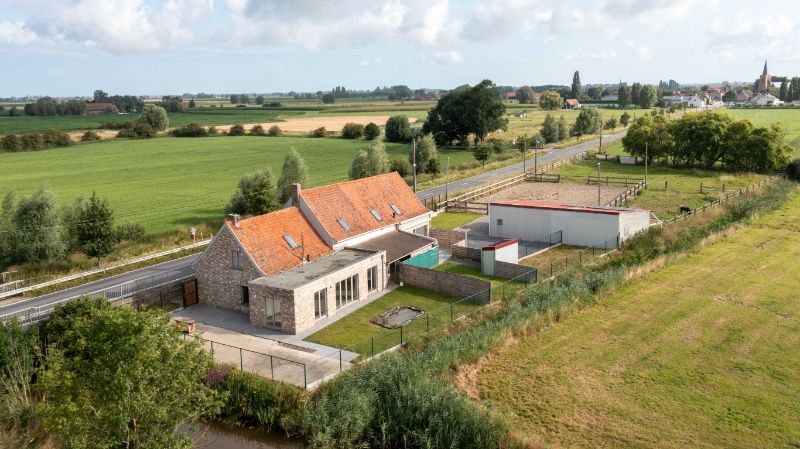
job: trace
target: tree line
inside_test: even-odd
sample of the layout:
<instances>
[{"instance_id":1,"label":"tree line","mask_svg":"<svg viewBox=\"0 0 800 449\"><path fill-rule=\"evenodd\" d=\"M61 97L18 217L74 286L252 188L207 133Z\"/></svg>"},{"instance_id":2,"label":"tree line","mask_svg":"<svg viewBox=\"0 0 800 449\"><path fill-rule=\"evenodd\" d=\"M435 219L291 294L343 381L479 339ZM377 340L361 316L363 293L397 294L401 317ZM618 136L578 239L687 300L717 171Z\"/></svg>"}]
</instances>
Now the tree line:
<instances>
[{"instance_id":1,"label":"tree line","mask_svg":"<svg viewBox=\"0 0 800 449\"><path fill-rule=\"evenodd\" d=\"M719 164L724 170L739 171L764 171L782 169L788 162L793 149L784 140L786 132L782 125L776 123L766 127L755 127L748 119L737 120L726 114L716 112L688 113L676 120L670 121L662 112L648 114L638 118L630 125L627 135L622 140L625 150L631 155L645 157L645 152L650 160L657 159L669 161L675 164L711 168Z\"/></svg>"}]
</instances>

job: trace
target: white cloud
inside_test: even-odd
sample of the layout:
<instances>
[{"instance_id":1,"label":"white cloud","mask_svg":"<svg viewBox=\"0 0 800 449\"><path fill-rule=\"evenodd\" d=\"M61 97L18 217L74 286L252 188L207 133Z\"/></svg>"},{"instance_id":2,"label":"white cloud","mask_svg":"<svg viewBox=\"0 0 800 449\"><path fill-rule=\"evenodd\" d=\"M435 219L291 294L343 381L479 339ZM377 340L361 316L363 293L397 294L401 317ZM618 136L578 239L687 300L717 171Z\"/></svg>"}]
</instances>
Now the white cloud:
<instances>
[{"instance_id":1,"label":"white cloud","mask_svg":"<svg viewBox=\"0 0 800 449\"><path fill-rule=\"evenodd\" d=\"M653 56L653 51L649 48L645 46L640 46L640 47L636 49L636 54L640 59L645 60L651 60Z\"/></svg>"},{"instance_id":2,"label":"white cloud","mask_svg":"<svg viewBox=\"0 0 800 449\"><path fill-rule=\"evenodd\" d=\"M460 52L453 50L446 51L437 52L433 54L433 58L437 63L442 64L457 64L462 62L463 58Z\"/></svg>"},{"instance_id":3,"label":"white cloud","mask_svg":"<svg viewBox=\"0 0 800 449\"><path fill-rule=\"evenodd\" d=\"M23 45L32 43L38 40L37 35L32 30L28 29L25 23L21 21L10 22L8 21L0 21L0 42L18 45Z\"/></svg>"},{"instance_id":4,"label":"white cloud","mask_svg":"<svg viewBox=\"0 0 800 449\"><path fill-rule=\"evenodd\" d=\"M376 58L367 59L359 61L358 65L362 67L366 67L376 65L380 63L381 62L381 58L380 57L376 57Z\"/></svg>"}]
</instances>

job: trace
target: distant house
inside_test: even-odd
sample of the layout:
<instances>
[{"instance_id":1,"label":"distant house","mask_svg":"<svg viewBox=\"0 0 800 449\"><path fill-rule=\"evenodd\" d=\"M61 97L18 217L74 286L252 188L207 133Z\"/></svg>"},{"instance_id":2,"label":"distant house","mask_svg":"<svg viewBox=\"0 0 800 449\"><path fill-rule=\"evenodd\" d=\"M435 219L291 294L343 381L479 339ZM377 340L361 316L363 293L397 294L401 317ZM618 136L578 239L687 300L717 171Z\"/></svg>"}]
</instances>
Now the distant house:
<instances>
[{"instance_id":1,"label":"distant house","mask_svg":"<svg viewBox=\"0 0 800 449\"><path fill-rule=\"evenodd\" d=\"M600 101L605 102L618 102L619 98L618 95L614 94L615 95L606 95L602 96Z\"/></svg>"},{"instance_id":2,"label":"distant house","mask_svg":"<svg viewBox=\"0 0 800 449\"><path fill-rule=\"evenodd\" d=\"M565 109L576 109L581 108L581 106L580 102L576 99L569 99L565 100Z\"/></svg>"},{"instance_id":3,"label":"distant house","mask_svg":"<svg viewBox=\"0 0 800 449\"><path fill-rule=\"evenodd\" d=\"M766 94L760 94L755 97L751 100L751 104L757 106L779 106L783 104L783 101L772 95L768 93Z\"/></svg>"},{"instance_id":4,"label":"distant house","mask_svg":"<svg viewBox=\"0 0 800 449\"><path fill-rule=\"evenodd\" d=\"M702 108L706 106L706 98L698 95L671 95L662 97L662 99L665 103L673 105L684 106L690 108Z\"/></svg>"},{"instance_id":5,"label":"distant house","mask_svg":"<svg viewBox=\"0 0 800 449\"><path fill-rule=\"evenodd\" d=\"M516 98L516 92L514 91L508 91L510 92L506 92L503 94L503 98L506 100L515 100Z\"/></svg>"},{"instance_id":6,"label":"distant house","mask_svg":"<svg viewBox=\"0 0 800 449\"><path fill-rule=\"evenodd\" d=\"M183 110L191 108L190 107L190 100L182 100L180 104L180 108Z\"/></svg>"},{"instance_id":7,"label":"distant house","mask_svg":"<svg viewBox=\"0 0 800 449\"><path fill-rule=\"evenodd\" d=\"M86 102L86 108L87 114L92 115L96 115L108 113L109 114L115 114L119 113L118 107L112 103L90 102Z\"/></svg>"},{"instance_id":8,"label":"distant house","mask_svg":"<svg viewBox=\"0 0 800 449\"><path fill-rule=\"evenodd\" d=\"M721 101L723 94L720 89L709 89L706 93L711 100L717 101Z\"/></svg>"},{"instance_id":9,"label":"distant house","mask_svg":"<svg viewBox=\"0 0 800 449\"><path fill-rule=\"evenodd\" d=\"M748 89L744 89L737 93L736 96L736 101L747 101L747 102L751 101L753 97L753 93L749 90Z\"/></svg>"}]
</instances>

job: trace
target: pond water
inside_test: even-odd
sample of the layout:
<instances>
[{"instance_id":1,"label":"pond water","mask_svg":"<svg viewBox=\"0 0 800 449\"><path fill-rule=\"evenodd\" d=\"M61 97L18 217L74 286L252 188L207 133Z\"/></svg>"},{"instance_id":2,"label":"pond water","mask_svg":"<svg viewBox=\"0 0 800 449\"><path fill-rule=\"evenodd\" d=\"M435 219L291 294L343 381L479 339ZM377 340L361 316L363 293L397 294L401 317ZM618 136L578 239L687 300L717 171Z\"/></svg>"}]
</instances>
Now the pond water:
<instances>
[{"instance_id":1,"label":"pond water","mask_svg":"<svg viewBox=\"0 0 800 449\"><path fill-rule=\"evenodd\" d=\"M194 440L193 449L303 449L305 445L300 441L289 439L280 434L266 433L257 430L237 427L230 427L215 423L200 423L195 425L183 425L180 430Z\"/></svg>"}]
</instances>

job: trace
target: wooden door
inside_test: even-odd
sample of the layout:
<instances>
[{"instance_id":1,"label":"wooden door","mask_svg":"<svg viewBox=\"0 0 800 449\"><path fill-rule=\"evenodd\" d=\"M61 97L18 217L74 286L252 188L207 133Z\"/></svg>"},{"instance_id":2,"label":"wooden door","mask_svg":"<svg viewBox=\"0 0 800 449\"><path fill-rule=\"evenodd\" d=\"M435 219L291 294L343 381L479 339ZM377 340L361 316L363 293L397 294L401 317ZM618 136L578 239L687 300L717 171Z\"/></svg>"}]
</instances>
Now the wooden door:
<instances>
[{"instance_id":1,"label":"wooden door","mask_svg":"<svg viewBox=\"0 0 800 449\"><path fill-rule=\"evenodd\" d=\"M198 300L197 295L197 280L191 280L183 284L183 306L186 307L197 304Z\"/></svg>"}]
</instances>

